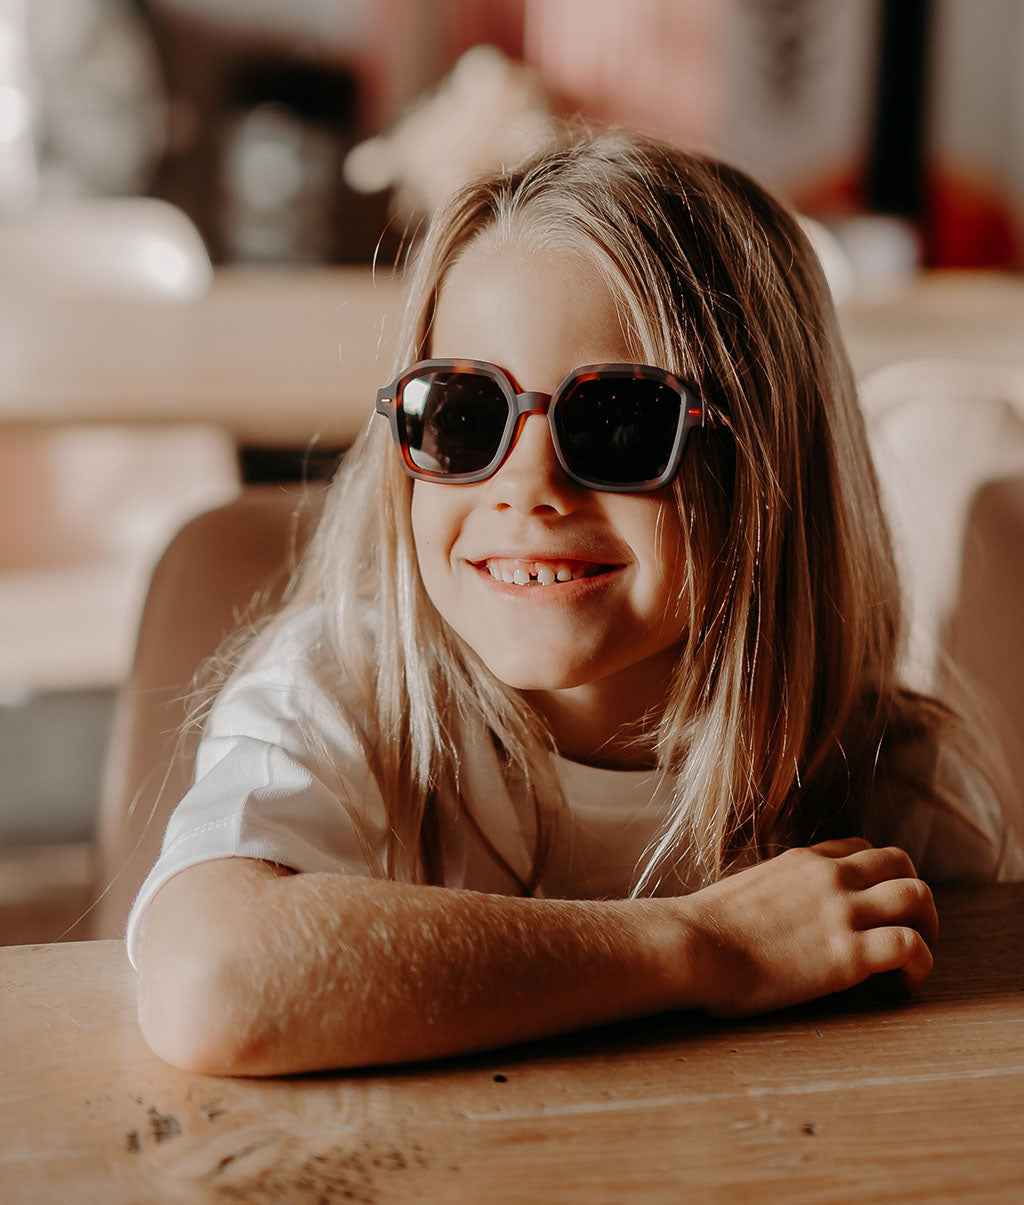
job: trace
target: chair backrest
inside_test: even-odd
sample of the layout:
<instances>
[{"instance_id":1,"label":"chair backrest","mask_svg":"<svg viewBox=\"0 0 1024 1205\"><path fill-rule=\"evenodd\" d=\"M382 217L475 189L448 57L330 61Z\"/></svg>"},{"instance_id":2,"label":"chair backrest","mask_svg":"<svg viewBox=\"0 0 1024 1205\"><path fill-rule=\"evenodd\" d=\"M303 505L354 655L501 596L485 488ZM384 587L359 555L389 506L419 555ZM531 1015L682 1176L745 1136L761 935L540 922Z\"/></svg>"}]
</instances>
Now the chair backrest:
<instances>
[{"instance_id":1,"label":"chair backrest","mask_svg":"<svg viewBox=\"0 0 1024 1205\"><path fill-rule=\"evenodd\" d=\"M238 495L240 482L236 444L226 431L211 425L74 424L69 426L13 428L0 438L0 690L27 693L61 690L112 688L126 676L146 587L161 550L187 520Z\"/></svg>"},{"instance_id":2,"label":"chair backrest","mask_svg":"<svg viewBox=\"0 0 1024 1205\"><path fill-rule=\"evenodd\" d=\"M0 571L103 560L122 560L163 546L188 518L223 503L237 493L240 485L236 444L228 432L214 425L180 424L78 423L54 426L10 428L0 440Z\"/></svg>"},{"instance_id":3,"label":"chair backrest","mask_svg":"<svg viewBox=\"0 0 1024 1205\"><path fill-rule=\"evenodd\" d=\"M1015 784L1024 783L1024 367L928 359L883 368L863 383L861 397L903 578L909 630L906 675L911 685L942 695L950 686L950 665L976 695L1007 757ZM1024 837L1024 787L1020 789L1011 821Z\"/></svg>"},{"instance_id":4,"label":"chair backrest","mask_svg":"<svg viewBox=\"0 0 1024 1205\"><path fill-rule=\"evenodd\" d=\"M187 726L194 675L244 617L274 607L314 526L320 507L320 491L311 488L247 487L236 501L193 519L172 539L154 573L144 608L132 673L118 697L99 817L98 898L87 927L91 937L120 937L132 900L159 851L169 814L189 786L198 734Z\"/></svg>"}]
</instances>

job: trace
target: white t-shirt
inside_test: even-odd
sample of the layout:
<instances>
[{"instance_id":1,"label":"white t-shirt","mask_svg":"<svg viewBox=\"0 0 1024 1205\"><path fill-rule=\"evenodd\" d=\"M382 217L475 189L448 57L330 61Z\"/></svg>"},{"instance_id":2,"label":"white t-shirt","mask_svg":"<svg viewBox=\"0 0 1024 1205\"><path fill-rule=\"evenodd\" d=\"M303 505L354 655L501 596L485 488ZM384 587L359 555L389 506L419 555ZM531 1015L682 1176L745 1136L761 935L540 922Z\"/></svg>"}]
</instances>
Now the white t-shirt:
<instances>
[{"instance_id":1,"label":"white t-shirt","mask_svg":"<svg viewBox=\"0 0 1024 1205\"><path fill-rule=\"evenodd\" d=\"M249 668L229 683L213 706L197 753L194 783L169 820L161 853L134 902L127 928L128 955L136 965L141 918L153 896L176 873L202 861L237 856L274 862L298 872L326 871L380 877L385 858L387 827L385 804L369 766L360 710L325 698L310 667L318 617L310 610L287 622ZM666 821L671 800L657 773L600 769L555 757L554 764L567 804L540 886L552 898L622 898L630 893L639 860ZM520 889L508 866L525 879L532 861L535 823L522 793L510 787L488 739L466 740L457 789L439 799L439 832L446 886L517 895ZM931 807L919 806L907 810L883 837L907 848L924 878L992 877L991 842L965 832L965 826ZM664 894L680 894L697 886L694 869L684 865L658 888ZM985 832L995 836L999 822L979 803L973 807Z\"/></svg>"}]
</instances>

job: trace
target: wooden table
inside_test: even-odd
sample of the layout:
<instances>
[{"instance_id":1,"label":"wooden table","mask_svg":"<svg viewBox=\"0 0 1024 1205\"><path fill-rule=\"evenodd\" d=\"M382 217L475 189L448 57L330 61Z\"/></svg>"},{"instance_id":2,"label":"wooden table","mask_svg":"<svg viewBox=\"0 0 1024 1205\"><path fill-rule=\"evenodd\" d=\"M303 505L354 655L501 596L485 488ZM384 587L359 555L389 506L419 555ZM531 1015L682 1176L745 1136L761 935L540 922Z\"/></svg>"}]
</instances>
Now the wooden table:
<instances>
[{"instance_id":1,"label":"wooden table","mask_svg":"<svg viewBox=\"0 0 1024 1205\"><path fill-rule=\"evenodd\" d=\"M374 277L368 268L256 269L218 268L210 292L195 302L41 299L0 293L0 423L207 421L220 424L247 446L304 447L315 434L329 448L346 447L371 414L377 388L389 375L402 291L399 278L385 271ZM858 377L897 360L938 355L1024 363L1024 281L1014 275L946 272L923 275L908 286L854 298L841 309L842 328Z\"/></svg>"},{"instance_id":2,"label":"wooden table","mask_svg":"<svg viewBox=\"0 0 1024 1205\"><path fill-rule=\"evenodd\" d=\"M940 900L943 925L934 975L911 1001L875 985L811 1006L747 1023L714 1023L681 1014L440 1064L388 1071L251 1081L204 1078L171 1069L148 1052L135 1025L133 977L119 942L0 949L0 1201L17 1202L281 1201L286 1202L607 1202L758 1201L852 1202L1015 1201L1024 1199L1024 883L949 894Z\"/></svg>"}]
</instances>

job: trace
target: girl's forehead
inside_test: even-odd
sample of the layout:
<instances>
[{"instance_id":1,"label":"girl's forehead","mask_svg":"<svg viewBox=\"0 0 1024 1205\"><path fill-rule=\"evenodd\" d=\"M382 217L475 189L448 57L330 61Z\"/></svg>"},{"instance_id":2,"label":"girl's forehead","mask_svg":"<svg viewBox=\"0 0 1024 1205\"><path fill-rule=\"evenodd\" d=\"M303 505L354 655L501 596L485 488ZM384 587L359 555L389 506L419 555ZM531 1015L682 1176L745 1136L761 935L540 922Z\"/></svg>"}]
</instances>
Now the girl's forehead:
<instances>
[{"instance_id":1,"label":"girl's forehead","mask_svg":"<svg viewBox=\"0 0 1024 1205\"><path fill-rule=\"evenodd\" d=\"M633 360L619 303L595 259L573 248L537 248L523 241L481 239L469 245L452 266L441 287L434 315L429 350L433 357L482 359L504 366L519 379L524 388L545 389L541 381L560 371L562 375L583 364Z\"/></svg>"}]
</instances>

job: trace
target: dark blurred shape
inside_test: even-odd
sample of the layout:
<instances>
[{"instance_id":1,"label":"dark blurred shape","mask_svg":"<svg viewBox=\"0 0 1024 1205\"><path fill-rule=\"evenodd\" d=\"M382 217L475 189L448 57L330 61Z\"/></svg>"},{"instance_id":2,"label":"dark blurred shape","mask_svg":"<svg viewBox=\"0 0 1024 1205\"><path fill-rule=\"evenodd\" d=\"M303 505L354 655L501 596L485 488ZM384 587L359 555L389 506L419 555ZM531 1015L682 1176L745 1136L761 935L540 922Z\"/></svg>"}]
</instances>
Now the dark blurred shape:
<instances>
[{"instance_id":1,"label":"dark blurred shape","mask_svg":"<svg viewBox=\"0 0 1024 1205\"><path fill-rule=\"evenodd\" d=\"M344 149L349 140L355 103L355 81L347 74L316 64L267 56L241 65L235 80L221 176L223 227L226 254L233 260L273 262L317 262L354 258L346 214L352 196L340 184ZM364 258L361 246L354 257Z\"/></svg>"},{"instance_id":2,"label":"dark blurred shape","mask_svg":"<svg viewBox=\"0 0 1024 1205\"><path fill-rule=\"evenodd\" d=\"M385 199L355 195L343 182L340 166L348 149L362 136L358 64L303 39L288 40L257 29L237 28L141 0L159 48L170 101L168 149L153 184L153 192L185 209L199 228L215 261L367 263L386 223Z\"/></svg>"},{"instance_id":3,"label":"dark blurred shape","mask_svg":"<svg viewBox=\"0 0 1024 1205\"><path fill-rule=\"evenodd\" d=\"M927 128L926 113L930 35L932 24L931 0L883 0L880 24L878 75L871 146L865 180L865 204L870 212L897 215L918 223L925 218Z\"/></svg>"}]
</instances>

